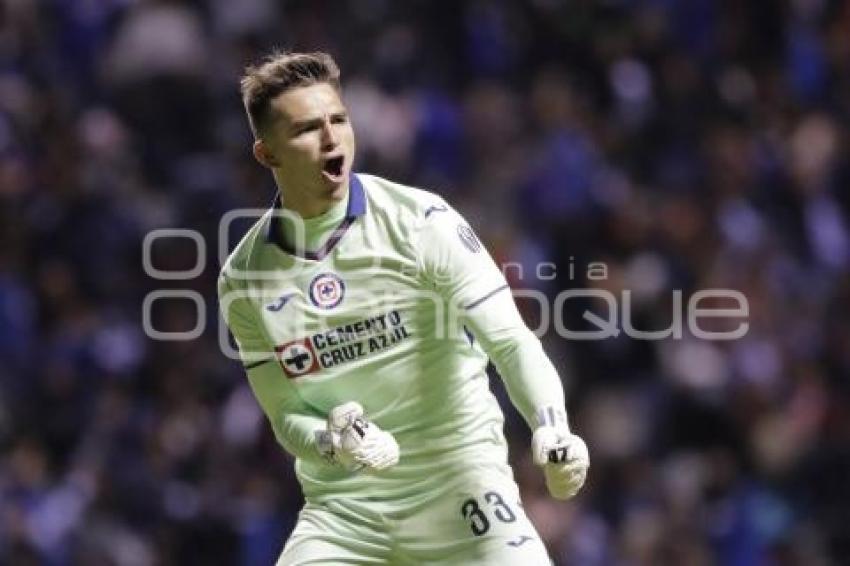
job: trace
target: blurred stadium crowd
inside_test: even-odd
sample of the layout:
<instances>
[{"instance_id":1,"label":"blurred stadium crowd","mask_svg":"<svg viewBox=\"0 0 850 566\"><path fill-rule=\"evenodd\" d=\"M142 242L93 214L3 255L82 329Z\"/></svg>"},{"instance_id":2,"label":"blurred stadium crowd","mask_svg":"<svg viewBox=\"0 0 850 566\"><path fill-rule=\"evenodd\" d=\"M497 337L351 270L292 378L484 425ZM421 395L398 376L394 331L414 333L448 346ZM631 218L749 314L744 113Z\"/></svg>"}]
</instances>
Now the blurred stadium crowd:
<instances>
[{"instance_id":1,"label":"blurred stadium crowd","mask_svg":"<svg viewBox=\"0 0 850 566\"><path fill-rule=\"evenodd\" d=\"M329 50L339 60L359 145L359 170L440 192L463 211L497 258L524 266L510 271L513 287L537 289L551 297L563 289L592 287L631 292L635 327L656 330L670 325L673 290L739 289L750 302L749 333L728 343L693 339L568 341L549 331L543 341L565 380L573 425L588 441L593 459L587 487L573 503L551 501L528 455L528 431L511 408L506 426L526 505L558 564L816 565L847 562L850 558L850 172L847 126L850 115L850 2L825 0L532 0L527 2L190 0L5 0L0 7L0 563L19 565L270 564L303 503L287 456L278 448L237 363L222 356L217 343L217 229L224 212L239 207L267 207L274 193L272 178L254 162L236 85L243 66L273 46ZM180 342L149 341L140 323L144 295L161 287L196 290L206 298L207 330L200 339ZM168 227L197 229L208 241L202 276L186 281L157 281L142 271L142 239L150 230ZM190 239L167 239L152 248L155 266L164 270L190 269L198 258ZM157 330L193 328L196 312L189 301L161 300L152 309ZM567 326L582 329L584 310L603 312L602 305L568 301ZM608 279L590 282L585 276L590 261L607 263ZM556 264L556 279L538 279L534 266L544 260ZM540 320L533 303L520 302L532 325Z\"/></svg>"}]
</instances>

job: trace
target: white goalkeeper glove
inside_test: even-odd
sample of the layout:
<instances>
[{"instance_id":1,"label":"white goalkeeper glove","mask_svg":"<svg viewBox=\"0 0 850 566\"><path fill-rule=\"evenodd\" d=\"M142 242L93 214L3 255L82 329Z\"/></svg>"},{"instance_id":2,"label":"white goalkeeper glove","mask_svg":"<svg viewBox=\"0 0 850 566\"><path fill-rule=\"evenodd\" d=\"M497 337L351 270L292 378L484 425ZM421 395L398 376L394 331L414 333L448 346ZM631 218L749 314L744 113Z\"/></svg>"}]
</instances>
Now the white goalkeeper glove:
<instances>
[{"instance_id":1,"label":"white goalkeeper glove","mask_svg":"<svg viewBox=\"0 0 850 566\"><path fill-rule=\"evenodd\" d=\"M534 432L532 438L532 452L534 463L543 467L547 488L552 497L563 500L573 497L584 484L590 463L588 449L585 443L579 436L571 434L566 423L566 417L564 411L559 411L556 423L539 426Z\"/></svg>"},{"instance_id":2,"label":"white goalkeeper glove","mask_svg":"<svg viewBox=\"0 0 850 566\"><path fill-rule=\"evenodd\" d=\"M333 449L333 459L347 469L356 470L366 467L376 470L382 470L397 464L399 457L399 447L393 436L365 418L362 406L356 402L349 402L333 408L328 416L327 431L331 438Z\"/></svg>"}]
</instances>

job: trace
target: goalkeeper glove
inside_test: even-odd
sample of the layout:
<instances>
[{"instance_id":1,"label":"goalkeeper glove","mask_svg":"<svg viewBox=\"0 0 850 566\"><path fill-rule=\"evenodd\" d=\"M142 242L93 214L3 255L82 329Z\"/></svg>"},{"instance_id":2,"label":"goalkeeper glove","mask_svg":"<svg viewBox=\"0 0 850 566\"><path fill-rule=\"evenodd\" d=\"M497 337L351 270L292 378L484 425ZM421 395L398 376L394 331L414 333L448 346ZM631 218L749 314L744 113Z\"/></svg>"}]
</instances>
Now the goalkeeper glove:
<instances>
[{"instance_id":1,"label":"goalkeeper glove","mask_svg":"<svg viewBox=\"0 0 850 566\"><path fill-rule=\"evenodd\" d=\"M399 457L399 447L393 436L365 418L362 406L356 402L349 402L333 408L328 417L327 429L332 441L334 460L348 469L357 470L366 467L376 470L382 470L397 464Z\"/></svg>"},{"instance_id":2,"label":"goalkeeper glove","mask_svg":"<svg viewBox=\"0 0 850 566\"><path fill-rule=\"evenodd\" d=\"M588 450L586 444L579 436L571 434L566 423L566 415L562 409L552 411L542 411L538 414L558 415L550 419L550 423L540 425L534 432L532 438L532 452L534 463L543 467L548 492L556 499L568 499L575 495L584 484L590 463Z\"/></svg>"}]
</instances>

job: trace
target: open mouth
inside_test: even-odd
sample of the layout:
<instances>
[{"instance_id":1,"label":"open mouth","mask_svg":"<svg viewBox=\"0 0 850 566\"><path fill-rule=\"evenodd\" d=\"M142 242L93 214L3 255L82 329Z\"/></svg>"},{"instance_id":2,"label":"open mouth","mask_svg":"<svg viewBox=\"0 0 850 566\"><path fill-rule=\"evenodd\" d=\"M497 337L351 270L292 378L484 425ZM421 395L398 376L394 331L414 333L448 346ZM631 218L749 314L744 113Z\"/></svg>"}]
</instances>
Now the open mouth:
<instances>
[{"instance_id":1,"label":"open mouth","mask_svg":"<svg viewBox=\"0 0 850 566\"><path fill-rule=\"evenodd\" d=\"M339 177L342 172L344 161L344 156L336 157L335 158L329 159L325 162L323 167L323 171L332 177Z\"/></svg>"}]
</instances>

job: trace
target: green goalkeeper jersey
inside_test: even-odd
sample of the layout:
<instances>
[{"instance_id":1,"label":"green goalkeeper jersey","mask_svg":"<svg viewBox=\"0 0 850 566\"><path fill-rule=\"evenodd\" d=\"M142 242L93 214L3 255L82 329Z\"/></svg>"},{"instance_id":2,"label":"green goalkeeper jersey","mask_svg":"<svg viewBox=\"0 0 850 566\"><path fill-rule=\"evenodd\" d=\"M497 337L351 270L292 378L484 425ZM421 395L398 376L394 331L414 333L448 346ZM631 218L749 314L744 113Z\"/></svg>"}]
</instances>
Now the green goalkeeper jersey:
<instances>
[{"instance_id":1,"label":"green goalkeeper jersey","mask_svg":"<svg viewBox=\"0 0 850 566\"><path fill-rule=\"evenodd\" d=\"M306 498L314 501L329 497L392 498L422 493L428 482L439 481L456 466L507 462L502 413L488 386L486 368L489 356L503 378L512 401L531 426L545 423L542 407L564 407L562 384L540 343L521 320L504 277L465 220L439 196L372 176L352 174L346 203L331 209L322 219L295 223L278 202L255 223L229 257L218 280L221 311L236 341L251 386L281 445L296 457L296 471ZM331 461L324 429L327 415L334 406L353 400L363 405L367 418L395 437L400 447L399 464L387 470L350 472ZM334 227L315 236L331 220Z\"/></svg>"}]
</instances>

